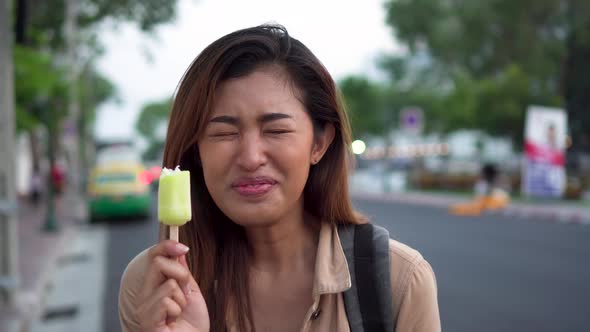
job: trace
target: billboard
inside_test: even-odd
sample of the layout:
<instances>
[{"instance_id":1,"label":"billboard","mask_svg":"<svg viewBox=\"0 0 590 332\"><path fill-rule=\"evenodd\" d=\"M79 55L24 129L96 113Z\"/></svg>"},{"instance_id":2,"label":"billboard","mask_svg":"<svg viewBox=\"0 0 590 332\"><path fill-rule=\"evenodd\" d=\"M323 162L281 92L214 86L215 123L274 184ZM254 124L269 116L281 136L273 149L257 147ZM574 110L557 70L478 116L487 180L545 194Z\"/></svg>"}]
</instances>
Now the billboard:
<instances>
[{"instance_id":1,"label":"billboard","mask_svg":"<svg viewBox=\"0 0 590 332\"><path fill-rule=\"evenodd\" d=\"M538 197L561 197L566 189L565 159L567 126L566 113L561 109L536 106L530 106L527 110L525 129L524 152L522 190L525 196Z\"/></svg>"}]
</instances>

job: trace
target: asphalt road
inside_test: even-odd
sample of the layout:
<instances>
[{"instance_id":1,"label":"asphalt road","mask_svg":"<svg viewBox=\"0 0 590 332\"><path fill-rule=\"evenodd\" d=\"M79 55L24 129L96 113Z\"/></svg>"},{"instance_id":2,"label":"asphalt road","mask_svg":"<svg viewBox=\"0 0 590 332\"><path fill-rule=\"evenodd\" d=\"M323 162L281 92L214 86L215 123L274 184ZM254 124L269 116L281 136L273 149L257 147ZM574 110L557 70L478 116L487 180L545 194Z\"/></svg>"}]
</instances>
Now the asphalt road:
<instances>
[{"instance_id":1,"label":"asphalt road","mask_svg":"<svg viewBox=\"0 0 590 332\"><path fill-rule=\"evenodd\" d=\"M443 331L590 331L590 226L556 224L542 221L516 219L507 217L493 216L462 218L451 216L443 209L357 201L356 206L376 223L389 229L391 236L419 250L432 265L437 277L439 292L439 301Z\"/></svg>"},{"instance_id":2,"label":"asphalt road","mask_svg":"<svg viewBox=\"0 0 590 332\"><path fill-rule=\"evenodd\" d=\"M156 217L156 203L154 198L152 214L152 218L146 220L142 219L132 220L112 220L108 222L107 262L106 283L104 299L104 332L111 332L120 331L120 326L118 314L118 296L120 280L123 273L127 265L135 256L146 248L157 242L158 236L158 223Z\"/></svg>"},{"instance_id":3,"label":"asphalt road","mask_svg":"<svg viewBox=\"0 0 590 332\"><path fill-rule=\"evenodd\" d=\"M543 221L526 220L497 216L488 216L473 218L459 218L448 215L444 209L356 200L354 204L374 222L388 228L392 237L419 250L434 268L438 280L440 306L443 331L469 332L526 331L590 331L590 226L556 224ZM104 310L105 316L105 331L118 331L117 298L120 278L127 263L139 252L153 243L157 237L157 224L155 220L142 221L117 221L108 223L108 256Z\"/></svg>"}]
</instances>

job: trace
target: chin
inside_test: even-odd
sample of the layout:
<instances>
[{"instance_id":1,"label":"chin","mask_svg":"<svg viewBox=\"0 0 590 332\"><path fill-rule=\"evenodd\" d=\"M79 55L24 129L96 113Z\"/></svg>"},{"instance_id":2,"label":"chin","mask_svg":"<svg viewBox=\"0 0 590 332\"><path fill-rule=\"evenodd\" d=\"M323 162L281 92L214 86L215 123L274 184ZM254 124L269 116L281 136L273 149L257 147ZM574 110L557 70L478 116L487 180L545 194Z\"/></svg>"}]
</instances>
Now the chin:
<instances>
[{"instance_id":1,"label":"chin","mask_svg":"<svg viewBox=\"0 0 590 332\"><path fill-rule=\"evenodd\" d=\"M265 208L264 211L255 211L258 209L253 209L254 211L246 211L242 210L238 211L234 207L233 211L224 212L233 222L241 226L246 228L257 227L265 227L270 226L276 223L280 218L278 213L273 213L273 211L269 211Z\"/></svg>"},{"instance_id":2,"label":"chin","mask_svg":"<svg viewBox=\"0 0 590 332\"><path fill-rule=\"evenodd\" d=\"M284 201L275 195L269 195L265 197L252 199L246 199L233 195L225 196L218 201L223 204L217 204L224 214L235 223L244 227L258 227L271 226L283 216L285 212L281 207L284 206Z\"/></svg>"}]
</instances>

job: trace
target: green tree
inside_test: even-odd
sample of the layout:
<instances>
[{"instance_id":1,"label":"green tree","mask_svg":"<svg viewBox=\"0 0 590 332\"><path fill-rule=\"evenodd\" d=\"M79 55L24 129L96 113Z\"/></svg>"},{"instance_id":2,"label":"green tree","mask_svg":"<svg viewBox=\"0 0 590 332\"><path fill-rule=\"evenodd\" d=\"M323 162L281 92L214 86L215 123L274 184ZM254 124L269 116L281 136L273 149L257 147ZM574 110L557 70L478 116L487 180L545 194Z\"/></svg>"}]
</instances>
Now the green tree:
<instances>
[{"instance_id":1,"label":"green tree","mask_svg":"<svg viewBox=\"0 0 590 332\"><path fill-rule=\"evenodd\" d=\"M573 1L569 4L568 13L568 17L573 27L570 31L567 41L567 56L564 62L563 75L563 92L569 116L569 125L573 138L572 151L590 153L590 113L590 75L590 4L586 1Z\"/></svg>"},{"instance_id":2,"label":"green tree","mask_svg":"<svg viewBox=\"0 0 590 332\"><path fill-rule=\"evenodd\" d=\"M76 16L77 34L77 63L64 63L66 52L66 45L64 23L66 19L66 0L15 0L15 41L21 48L28 47L27 58L19 59L20 68L29 72L24 78L15 80L15 88L17 96L24 96L17 99L17 117L20 130L31 130L39 122L39 117L30 106L40 99L47 99L49 104L62 103L62 96L47 94L47 84L51 85L54 79L53 70L61 66L60 85L68 76L63 69L71 67L79 68L75 91L73 95L66 95L67 99L76 97L80 102L80 112L77 120L80 149L84 148L98 106L115 95L115 87L95 70L95 61L103 52L98 33L100 24L106 21L116 24L122 22L135 22L143 32L152 32L156 26L174 19L177 1L141 0L77 0L79 11ZM31 134L34 168L38 164L36 136ZM67 107L61 107L53 110L54 119L63 119L67 111ZM58 122L49 132L57 133L60 126ZM86 163L84 151L80 151L82 163Z\"/></svg>"},{"instance_id":3,"label":"green tree","mask_svg":"<svg viewBox=\"0 0 590 332\"><path fill-rule=\"evenodd\" d=\"M420 54L427 54L431 61L432 75L442 73L442 83L452 87L447 103L454 108L446 110L451 120L464 124L479 126L491 132L521 138L526 104L542 104L550 106L567 106L572 123L585 122L584 128L590 127L590 119L584 118L579 110L590 107L590 102L581 91L590 91L589 83L580 72L586 72L590 62L587 55L590 38L590 3L586 1L546 0L488 0L476 1L454 0L388 0L385 6L387 12L386 21L398 39L409 46L410 58ZM574 142L578 141L584 130L573 127ZM460 104L463 98L466 104Z\"/></svg>"},{"instance_id":4,"label":"green tree","mask_svg":"<svg viewBox=\"0 0 590 332\"><path fill-rule=\"evenodd\" d=\"M339 87L343 95L355 137L375 136L384 138L392 130L399 127L399 117L401 110L409 106L422 108L427 119L447 118L443 111L443 95L431 87L395 80L387 82L373 81L364 76L349 76L339 81ZM425 128L443 130L441 121L428 121Z\"/></svg>"},{"instance_id":5,"label":"green tree","mask_svg":"<svg viewBox=\"0 0 590 332\"><path fill-rule=\"evenodd\" d=\"M33 169L38 170L40 165L39 160L40 145L35 130L39 126L44 126L48 134L51 148L57 148L57 129L65 114L65 106L67 98L67 83L64 79L66 71L53 63L50 55L44 52L37 51L16 44L13 52L14 66L16 121L17 132L25 132L29 133L31 148L31 157Z\"/></svg>"},{"instance_id":6,"label":"green tree","mask_svg":"<svg viewBox=\"0 0 590 332\"><path fill-rule=\"evenodd\" d=\"M383 135L392 126L387 119L387 112L384 106L383 94L379 85L370 81L367 77L361 76L349 76L339 82L339 87L343 95L345 104L349 114L354 136L359 137L370 135Z\"/></svg>"},{"instance_id":7,"label":"green tree","mask_svg":"<svg viewBox=\"0 0 590 332\"><path fill-rule=\"evenodd\" d=\"M108 19L113 23L124 22L135 22L142 31L151 32L159 25L169 22L175 18L177 0L164 1L158 0L78 0L80 11L77 22L79 28L84 35L82 40L96 42L96 26ZM65 0L17 0L17 16L15 33L28 43L34 45L46 45L55 50L63 50L65 43L65 38L63 26L66 11Z\"/></svg>"},{"instance_id":8,"label":"green tree","mask_svg":"<svg viewBox=\"0 0 590 332\"><path fill-rule=\"evenodd\" d=\"M172 108L172 99L169 98L161 101L149 103L143 106L135 125L136 129L143 138L147 140L148 146L143 157L148 160L152 160L156 159L162 150L164 145L165 137L159 135L159 129L166 125Z\"/></svg>"},{"instance_id":9,"label":"green tree","mask_svg":"<svg viewBox=\"0 0 590 332\"><path fill-rule=\"evenodd\" d=\"M53 98L64 98L63 91L65 90L64 71L57 67L53 64L49 55L20 46L15 46L13 53L14 61L14 77L16 84L15 95L16 109L17 131L21 132L31 130L42 123L42 105L46 105Z\"/></svg>"}]
</instances>

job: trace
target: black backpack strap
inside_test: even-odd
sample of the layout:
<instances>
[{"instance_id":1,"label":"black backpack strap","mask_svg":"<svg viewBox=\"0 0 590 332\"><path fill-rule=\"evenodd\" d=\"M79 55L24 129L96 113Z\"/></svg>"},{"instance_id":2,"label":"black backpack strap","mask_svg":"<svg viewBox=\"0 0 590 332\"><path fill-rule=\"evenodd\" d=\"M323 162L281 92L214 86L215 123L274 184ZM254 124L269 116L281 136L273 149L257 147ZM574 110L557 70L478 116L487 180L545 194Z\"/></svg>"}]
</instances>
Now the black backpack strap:
<instances>
[{"instance_id":1,"label":"black backpack strap","mask_svg":"<svg viewBox=\"0 0 590 332\"><path fill-rule=\"evenodd\" d=\"M363 323L358 296L356 276L355 271L356 271L354 255L354 248L355 226L356 225L348 224L346 225L338 225L338 233L343 251L346 257L349 272L351 280L351 287L343 293L345 308L350 329L351 332L364 332Z\"/></svg>"},{"instance_id":2,"label":"black backpack strap","mask_svg":"<svg viewBox=\"0 0 590 332\"><path fill-rule=\"evenodd\" d=\"M393 309L390 273L389 242L389 232L383 228L370 224L348 225L338 227L341 242L348 264L352 283L351 288L344 293L344 300L350 327L352 332L394 331Z\"/></svg>"}]
</instances>

